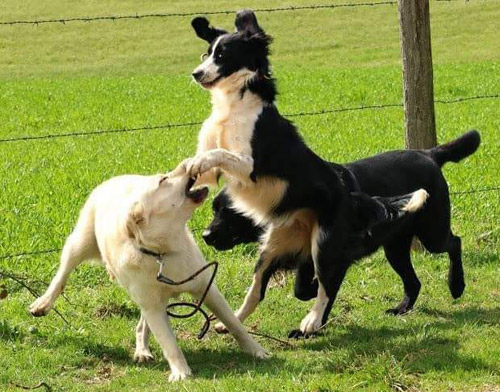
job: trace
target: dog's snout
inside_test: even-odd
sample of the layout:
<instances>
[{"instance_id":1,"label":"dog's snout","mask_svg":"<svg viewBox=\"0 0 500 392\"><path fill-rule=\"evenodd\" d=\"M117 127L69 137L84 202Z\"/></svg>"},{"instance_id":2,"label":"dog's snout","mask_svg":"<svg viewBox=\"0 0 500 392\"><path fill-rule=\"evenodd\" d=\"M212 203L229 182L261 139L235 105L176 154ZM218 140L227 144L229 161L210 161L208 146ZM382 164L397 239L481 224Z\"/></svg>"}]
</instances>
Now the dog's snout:
<instances>
[{"instance_id":1,"label":"dog's snout","mask_svg":"<svg viewBox=\"0 0 500 392\"><path fill-rule=\"evenodd\" d=\"M204 71L200 70L196 70L192 73L192 77L197 81L200 81L202 78L204 74Z\"/></svg>"},{"instance_id":2,"label":"dog's snout","mask_svg":"<svg viewBox=\"0 0 500 392\"><path fill-rule=\"evenodd\" d=\"M205 242L207 242L209 245L211 241L212 242L214 235L213 237L213 233L210 229L206 229L202 234L202 236Z\"/></svg>"}]
</instances>

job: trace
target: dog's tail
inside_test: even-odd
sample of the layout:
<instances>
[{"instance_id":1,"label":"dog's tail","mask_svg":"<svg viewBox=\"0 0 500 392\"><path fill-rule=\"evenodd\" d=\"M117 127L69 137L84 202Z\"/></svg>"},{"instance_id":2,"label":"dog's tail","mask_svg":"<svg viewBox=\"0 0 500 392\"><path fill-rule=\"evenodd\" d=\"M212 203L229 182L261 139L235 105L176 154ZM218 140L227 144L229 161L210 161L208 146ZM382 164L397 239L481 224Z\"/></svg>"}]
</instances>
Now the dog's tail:
<instances>
[{"instance_id":1,"label":"dog's tail","mask_svg":"<svg viewBox=\"0 0 500 392\"><path fill-rule=\"evenodd\" d=\"M479 132L475 130L471 130L458 138L448 143L436 147L429 150L428 151L435 162L441 167L448 162L458 162L474 153L479 147L481 140Z\"/></svg>"},{"instance_id":2,"label":"dog's tail","mask_svg":"<svg viewBox=\"0 0 500 392\"><path fill-rule=\"evenodd\" d=\"M415 213L423 208L429 195L424 189L420 189L412 193L390 197L371 197L362 193L351 193L351 197L354 203L358 219L361 224L363 229L369 229L378 224L391 222L399 219L406 215Z\"/></svg>"}]
</instances>

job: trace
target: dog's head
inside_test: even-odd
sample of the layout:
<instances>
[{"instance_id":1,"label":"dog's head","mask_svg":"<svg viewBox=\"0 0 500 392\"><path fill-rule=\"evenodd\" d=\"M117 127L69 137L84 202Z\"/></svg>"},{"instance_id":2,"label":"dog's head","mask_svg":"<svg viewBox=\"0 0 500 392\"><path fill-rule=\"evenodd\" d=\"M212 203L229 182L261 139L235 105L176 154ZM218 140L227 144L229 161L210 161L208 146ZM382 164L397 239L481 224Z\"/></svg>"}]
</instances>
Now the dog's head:
<instances>
[{"instance_id":1,"label":"dog's head","mask_svg":"<svg viewBox=\"0 0 500 392\"><path fill-rule=\"evenodd\" d=\"M203 233L203 238L207 244L218 250L226 250L231 249L238 244L256 242L263 231L262 227L257 226L248 218L231 208L231 201L223 189L215 198L212 205L214 216L212 221Z\"/></svg>"},{"instance_id":2,"label":"dog's head","mask_svg":"<svg viewBox=\"0 0 500 392\"><path fill-rule=\"evenodd\" d=\"M126 219L126 225L130 237L135 239L139 245L155 249L157 244L163 244L170 239L175 242L176 234L184 231L186 223L190 218L195 208L202 204L208 194L208 187L192 188L196 181L184 173L173 175L160 175L152 176L148 187L135 197L128 212Z\"/></svg>"},{"instance_id":3,"label":"dog's head","mask_svg":"<svg viewBox=\"0 0 500 392\"><path fill-rule=\"evenodd\" d=\"M241 88L252 80L269 77L269 67L268 56L271 39L258 24L255 14L250 10L244 10L237 13L235 21L236 30L233 34L224 30L210 26L209 21L203 17L194 18L191 23L198 37L206 41L209 45L207 53L203 55L203 61L192 73L194 80L206 89L220 88L224 89Z\"/></svg>"}]
</instances>

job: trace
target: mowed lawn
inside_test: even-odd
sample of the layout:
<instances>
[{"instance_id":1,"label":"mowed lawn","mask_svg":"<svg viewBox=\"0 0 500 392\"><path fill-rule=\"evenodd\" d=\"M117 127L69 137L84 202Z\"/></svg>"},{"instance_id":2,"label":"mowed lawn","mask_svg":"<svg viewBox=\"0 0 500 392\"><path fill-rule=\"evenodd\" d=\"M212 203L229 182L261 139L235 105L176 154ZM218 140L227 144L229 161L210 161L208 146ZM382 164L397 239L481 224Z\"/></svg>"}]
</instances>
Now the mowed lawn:
<instances>
[{"instance_id":1,"label":"mowed lawn","mask_svg":"<svg viewBox=\"0 0 500 392\"><path fill-rule=\"evenodd\" d=\"M383 313L402 298L402 285L380 252L354 266L348 273L326 329L315 339L290 341L288 346L261 338L261 343L274 354L263 363L243 355L231 338L211 331L202 342L195 338L203 320L173 321L180 344L194 372L194 379L175 385L167 384L168 366L153 338L154 364L136 365L132 360L137 308L99 266L83 265L77 270L56 306L70 326L55 313L37 320L26 312L33 297L21 284L0 278L9 296L0 301L0 390L17 390L12 384L32 386L44 381L56 391L237 391L500 391L500 191L453 194L453 231L462 237L467 288L463 297L453 302L447 286L448 257L417 253L412 257L423 286L415 311L398 319ZM0 139L151 126L202 121L210 112L209 94L192 83L189 76L207 46L192 33L189 16L122 21L14 26L0 25ZM40 293L58 266L57 252L31 257L2 257L11 254L61 248L75 221L88 192L105 179L119 174L164 172L195 152L198 125L129 132L0 143L0 270L29 278L25 282ZM289 114L402 102L398 17L396 5L381 6L257 13L260 23L275 39L272 59L280 93L278 104L281 112ZM431 2L435 98L448 101L469 97L500 94L500 1ZM397 107L292 117L311 147L326 159L345 162L403 146L403 111ZM489 98L435 105L439 141L449 141L472 127L482 132L483 144L477 154L457 165L451 163L444 168L452 193L500 186L500 99ZM280 1L184 1L152 2L87 0L79 2L56 0L49 2L3 0L0 21L163 12L194 12L282 6ZM258 249L252 244L219 254L203 244L200 234L211 218L209 201L196 212L190 224L207 259L221 262L217 284L234 308L240 305L249 284ZM265 300L247 323L247 327L283 339L298 325L311 305L293 298L293 275L274 280ZM209 18L222 27L233 29L234 15L217 15ZM309 0L294 0L293 5L315 4Z\"/></svg>"}]
</instances>

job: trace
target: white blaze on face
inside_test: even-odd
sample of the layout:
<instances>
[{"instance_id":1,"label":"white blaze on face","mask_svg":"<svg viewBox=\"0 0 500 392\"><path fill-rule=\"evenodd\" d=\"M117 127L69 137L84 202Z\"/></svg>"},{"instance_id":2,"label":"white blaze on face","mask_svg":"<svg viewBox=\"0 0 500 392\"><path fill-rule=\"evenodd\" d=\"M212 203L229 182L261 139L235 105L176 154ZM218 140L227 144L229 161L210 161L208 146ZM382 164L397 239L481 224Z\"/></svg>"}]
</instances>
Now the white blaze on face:
<instances>
[{"instance_id":1,"label":"white blaze on face","mask_svg":"<svg viewBox=\"0 0 500 392\"><path fill-rule=\"evenodd\" d=\"M213 47L211 55L206 58L193 72L194 73L200 72L200 71L204 73L204 78L199 81L209 83L214 80L219 76L219 66L215 62L214 55L217 47L222 37L221 35L216 41Z\"/></svg>"}]
</instances>

